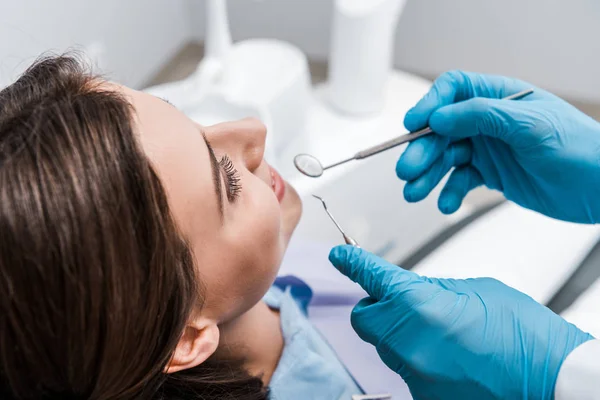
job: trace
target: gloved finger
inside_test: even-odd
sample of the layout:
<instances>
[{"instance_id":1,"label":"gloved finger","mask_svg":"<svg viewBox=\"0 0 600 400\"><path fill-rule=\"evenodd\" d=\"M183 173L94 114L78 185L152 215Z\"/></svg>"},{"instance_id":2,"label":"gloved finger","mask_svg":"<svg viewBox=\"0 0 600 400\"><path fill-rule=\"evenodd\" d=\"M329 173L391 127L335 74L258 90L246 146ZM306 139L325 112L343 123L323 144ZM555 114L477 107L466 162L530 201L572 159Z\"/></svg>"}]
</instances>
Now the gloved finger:
<instances>
[{"instance_id":1,"label":"gloved finger","mask_svg":"<svg viewBox=\"0 0 600 400\"><path fill-rule=\"evenodd\" d=\"M388 367L397 372L400 367L399 363L402 359L401 354L406 350L410 351L410 346L418 345L419 340L414 336L423 334L433 326L444 331L449 328L440 328L444 326L448 327L453 324L444 318L447 314L439 311L456 303L457 296L456 292L444 289L441 285L432 284L424 280L415 283L398 296L390 296L380 301L369 298L362 299L353 309L351 315L351 326L361 339L375 346L381 358ZM426 338L421 344L427 346Z\"/></svg>"},{"instance_id":2,"label":"gloved finger","mask_svg":"<svg viewBox=\"0 0 600 400\"><path fill-rule=\"evenodd\" d=\"M446 290L453 292L457 292L466 293L472 291L472 289L469 285L468 281L463 279L443 278L437 278L423 277L426 281L436 285Z\"/></svg>"},{"instance_id":3,"label":"gloved finger","mask_svg":"<svg viewBox=\"0 0 600 400\"><path fill-rule=\"evenodd\" d=\"M404 188L404 196L407 202L417 202L426 198L429 194L447 174L451 168L460 166L470 163L472 156L472 143L466 139L452 144L444 152L426 172L415 180L407 183Z\"/></svg>"},{"instance_id":4,"label":"gloved finger","mask_svg":"<svg viewBox=\"0 0 600 400\"><path fill-rule=\"evenodd\" d=\"M389 332L392 327L402 325L406 320L414 317L416 312L414 307L414 303L407 303L408 307L396 307L396 304L389 302L379 302L370 297L366 297L359 301L352 311L350 318L351 324L353 329L361 339L375 346L379 346L381 340L385 338L385 333ZM429 289L426 295L421 297L431 298L432 293ZM422 300L417 303L422 305ZM438 293L438 289L433 289Z\"/></svg>"},{"instance_id":5,"label":"gloved finger","mask_svg":"<svg viewBox=\"0 0 600 400\"><path fill-rule=\"evenodd\" d=\"M370 324L364 322L370 318L369 313L369 308L378 302L371 297L367 297L360 300L355 306L352 311L350 320L353 329L363 341L376 345L378 339Z\"/></svg>"},{"instance_id":6,"label":"gloved finger","mask_svg":"<svg viewBox=\"0 0 600 400\"><path fill-rule=\"evenodd\" d=\"M441 74L435 81L427 94L412 108L406 114L404 120L405 128L410 131L415 131L428 125L431 114L440 107L454 103L459 85L457 85L456 76L460 75L461 71L452 71Z\"/></svg>"},{"instance_id":7,"label":"gloved finger","mask_svg":"<svg viewBox=\"0 0 600 400\"><path fill-rule=\"evenodd\" d=\"M380 300L387 292L392 285L396 291L401 291L403 287L414 281L420 280L420 276L413 272L405 270L382 259L363 249L354 246L346 245L342 245L333 248L330 252L329 257L330 262L343 274L361 286L370 296L376 300Z\"/></svg>"},{"instance_id":8,"label":"gloved finger","mask_svg":"<svg viewBox=\"0 0 600 400\"><path fill-rule=\"evenodd\" d=\"M396 173L399 178L406 181L410 181L416 179L432 166L435 161L439 158L447 147L450 141L447 137L432 134L421 138L410 143L399 159L396 165Z\"/></svg>"},{"instance_id":9,"label":"gloved finger","mask_svg":"<svg viewBox=\"0 0 600 400\"><path fill-rule=\"evenodd\" d=\"M438 201L438 207L443 214L451 214L457 211L461 205L468 192L484 183L482 176L474 167L470 166L455 168L441 192Z\"/></svg>"},{"instance_id":10,"label":"gloved finger","mask_svg":"<svg viewBox=\"0 0 600 400\"><path fill-rule=\"evenodd\" d=\"M444 73L437 78L429 92L406 114L404 121L405 127L410 131L418 130L426 126L433 112L439 108L475 97L502 98L532 87L531 85L519 80L495 75L489 75L455 70ZM536 91L530 98L536 97ZM541 92L538 96L542 96Z\"/></svg>"},{"instance_id":11,"label":"gloved finger","mask_svg":"<svg viewBox=\"0 0 600 400\"><path fill-rule=\"evenodd\" d=\"M538 132L548 132L544 127L549 124L548 120L543 118L531 103L507 100L479 98L476 98L441 108L432 114L429 125L440 135L455 138L463 138L482 135L501 140L511 146L532 146L538 143L542 139L538 136Z\"/></svg>"}]
</instances>

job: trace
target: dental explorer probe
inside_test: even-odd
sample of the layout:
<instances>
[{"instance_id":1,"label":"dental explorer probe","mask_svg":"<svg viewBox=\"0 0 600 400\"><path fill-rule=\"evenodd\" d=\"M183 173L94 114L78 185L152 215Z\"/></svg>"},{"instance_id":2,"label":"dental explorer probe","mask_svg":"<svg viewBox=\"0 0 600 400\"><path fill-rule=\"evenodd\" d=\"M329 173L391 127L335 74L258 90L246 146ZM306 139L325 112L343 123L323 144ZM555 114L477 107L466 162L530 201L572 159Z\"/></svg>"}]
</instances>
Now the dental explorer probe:
<instances>
[{"instance_id":1,"label":"dental explorer probe","mask_svg":"<svg viewBox=\"0 0 600 400\"><path fill-rule=\"evenodd\" d=\"M356 241L345 233L332 215L329 211L325 202L322 198L318 196L313 194L312 196L321 201L325 210L327 214L340 232L343 236L345 243L356 247L360 247Z\"/></svg>"},{"instance_id":2,"label":"dental explorer probe","mask_svg":"<svg viewBox=\"0 0 600 400\"><path fill-rule=\"evenodd\" d=\"M351 157L324 167L316 157L308 154L299 154L294 157L294 163L297 169L306 176L316 178L321 176L325 170L344 164L350 161L364 159L384 151L433 133L431 127L427 127L417 131L400 136L356 153L355 155ZM502 100L519 100L533 93L534 89L528 89L503 98Z\"/></svg>"}]
</instances>

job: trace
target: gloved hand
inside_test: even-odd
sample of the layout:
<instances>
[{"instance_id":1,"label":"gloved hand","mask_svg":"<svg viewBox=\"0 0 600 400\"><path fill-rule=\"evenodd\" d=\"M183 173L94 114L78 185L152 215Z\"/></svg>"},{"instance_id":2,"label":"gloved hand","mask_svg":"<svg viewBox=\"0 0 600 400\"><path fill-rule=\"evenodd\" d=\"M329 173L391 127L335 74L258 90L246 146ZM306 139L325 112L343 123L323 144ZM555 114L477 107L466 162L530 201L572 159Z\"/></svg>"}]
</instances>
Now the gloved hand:
<instances>
[{"instance_id":1,"label":"gloved hand","mask_svg":"<svg viewBox=\"0 0 600 400\"><path fill-rule=\"evenodd\" d=\"M527 83L503 77L453 71L442 75L437 79L429 93L412 109L407 113L404 122L407 130L414 131L428 125L437 133L411 143L397 163L396 172L399 178L408 181L403 192L407 201L415 202L424 199L448 172L452 168L456 166L439 197L438 206L443 213L451 213L457 210L468 192L481 184L503 192L506 198L522 206L555 218L573 222L600 223L600 124L559 98L537 87L534 93L521 100L511 101L498 99L532 87Z\"/></svg>"},{"instance_id":2,"label":"gloved hand","mask_svg":"<svg viewBox=\"0 0 600 400\"><path fill-rule=\"evenodd\" d=\"M335 267L366 290L370 297L361 300L355 307L351 316L352 326L362 339L374 345L384 363L404 379L415 399L552 399L557 376L562 363L569 353L579 345L593 338L524 294L490 278L461 280L425 278L387 262L359 248L345 245L332 249L329 258Z\"/></svg>"}]
</instances>

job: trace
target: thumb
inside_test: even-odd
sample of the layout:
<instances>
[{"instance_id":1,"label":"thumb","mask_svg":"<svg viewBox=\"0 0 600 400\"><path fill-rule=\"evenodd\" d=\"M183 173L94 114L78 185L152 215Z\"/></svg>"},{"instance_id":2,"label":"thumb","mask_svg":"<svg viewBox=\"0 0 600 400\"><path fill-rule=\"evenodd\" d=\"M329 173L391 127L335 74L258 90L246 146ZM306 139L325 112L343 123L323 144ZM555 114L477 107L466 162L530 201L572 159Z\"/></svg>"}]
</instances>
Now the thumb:
<instances>
[{"instance_id":1,"label":"thumb","mask_svg":"<svg viewBox=\"0 0 600 400\"><path fill-rule=\"evenodd\" d=\"M531 101L520 101L484 98L474 98L443 107L434 112L431 116L429 123L433 131L440 135L455 138L464 138L481 135L499 139L512 146L521 144L529 139L527 134L532 132L531 116L535 114L531 108Z\"/></svg>"},{"instance_id":2,"label":"thumb","mask_svg":"<svg viewBox=\"0 0 600 400\"><path fill-rule=\"evenodd\" d=\"M346 245L342 245L333 248L329 255L330 262L343 274L358 284L375 300L380 300L387 292L390 287L394 285L394 290L398 290L398 285L405 285L422 278L415 273L405 270L382 259L365 250L354 246Z\"/></svg>"}]
</instances>

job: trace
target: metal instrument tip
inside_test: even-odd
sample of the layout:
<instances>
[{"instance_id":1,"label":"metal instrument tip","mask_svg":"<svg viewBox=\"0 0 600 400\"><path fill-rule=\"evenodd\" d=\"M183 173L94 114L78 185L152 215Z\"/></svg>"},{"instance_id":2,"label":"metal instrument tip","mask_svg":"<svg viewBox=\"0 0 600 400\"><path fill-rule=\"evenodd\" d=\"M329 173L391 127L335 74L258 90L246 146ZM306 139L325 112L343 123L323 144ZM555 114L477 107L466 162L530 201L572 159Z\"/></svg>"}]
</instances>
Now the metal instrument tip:
<instances>
[{"instance_id":1,"label":"metal instrument tip","mask_svg":"<svg viewBox=\"0 0 600 400\"><path fill-rule=\"evenodd\" d=\"M326 210L327 210L327 206L324 200L324 199L319 196L313 194L312 196L317 199L320 200Z\"/></svg>"},{"instance_id":2,"label":"metal instrument tip","mask_svg":"<svg viewBox=\"0 0 600 400\"><path fill-rule=\"evenodd\" d=\"M325 202L324 199L319 196L313 194L312 196L321 201L326 212L329 217L339 231L342 235L346 244L352 245L358 247L359 247L358 243L353 239L346 234L329 211Z\"/></svg>"}]
</instances>

